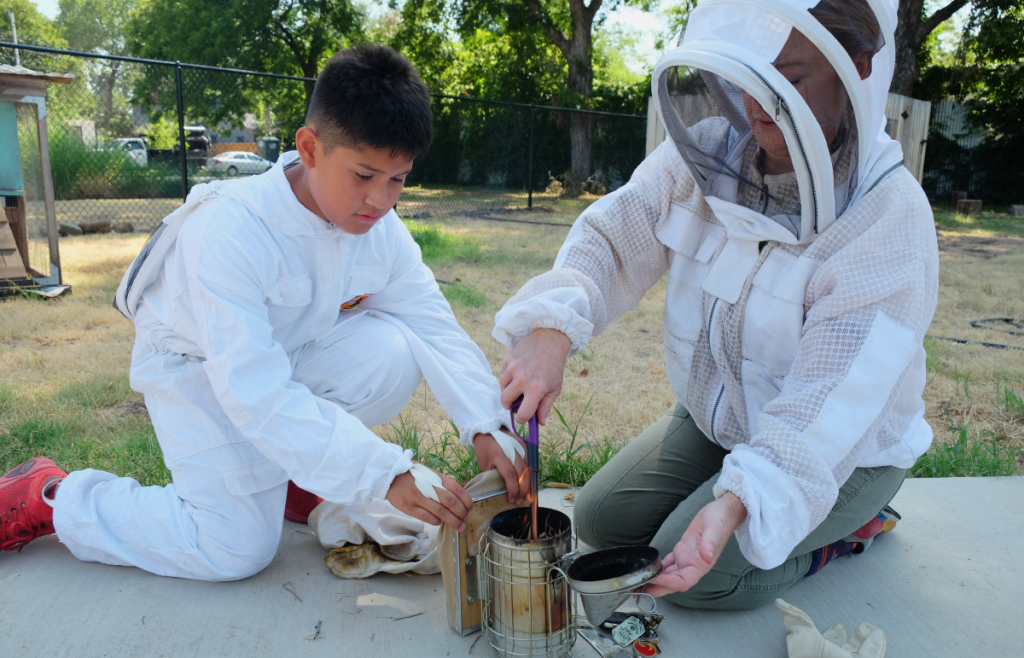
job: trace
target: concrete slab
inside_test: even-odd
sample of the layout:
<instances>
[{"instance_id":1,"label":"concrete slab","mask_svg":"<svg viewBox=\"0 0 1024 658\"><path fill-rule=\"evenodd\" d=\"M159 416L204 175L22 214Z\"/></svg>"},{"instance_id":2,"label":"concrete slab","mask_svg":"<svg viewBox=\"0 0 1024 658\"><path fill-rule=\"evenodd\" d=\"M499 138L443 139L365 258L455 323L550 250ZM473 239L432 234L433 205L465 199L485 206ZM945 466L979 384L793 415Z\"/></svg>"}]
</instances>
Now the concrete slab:
<instances>
[{"instance_id":1,"label":"concrete slab","mask_svg":"<svg viewBox=\"0 0 1024 658\"><path fill-rule=\"evenodd\" d=\"M19 553L0 553L0 644L3 657L196 656L413 656L420 658L493 654L477 635L462 637L448 629L440 576L378 576L362 581L344 581L333 576L323 564L324 552L306 527L286 522L278 557L266 571L242 582L206 583L156 577L135 569L77 562L53 536L36 541ZM1024 535L1024 478L909 480L893 502L905 521L861 556L840 559L791 590L784 598L808 612L822 630L839 621L849 630L867 620L886 631L890 656L1020 656L1024 579L1018 548ZM664 656L785 657L785 631L774 607L735 613L688 612L662 602L659 610L668 617L660 629ZM542 493L545 506L561 507L564 491L549 490ZM576 658L592 658L597 655L582 639L573 651Z\"/></svg>"}]
</instances>

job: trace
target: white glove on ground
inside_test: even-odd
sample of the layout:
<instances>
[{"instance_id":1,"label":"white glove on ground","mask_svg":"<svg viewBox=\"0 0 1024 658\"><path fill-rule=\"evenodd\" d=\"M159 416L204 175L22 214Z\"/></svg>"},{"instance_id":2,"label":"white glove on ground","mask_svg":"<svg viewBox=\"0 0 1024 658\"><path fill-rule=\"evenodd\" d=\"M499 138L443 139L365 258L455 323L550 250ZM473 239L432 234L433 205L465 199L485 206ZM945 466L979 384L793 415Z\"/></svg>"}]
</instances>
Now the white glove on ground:
<instances>
[{"instance_id":1,"label":"white glove on ground","mask_svg":"<svg viewBox=\"0 0 1024 658\"><path fill-rule=\"evenodd\" d=\"M818 631L806 613L780 599L776 599L775 603L783 615L784 624L789 633L787 640L789 658L884 658L886 647L886 640L883 632L867 622L862 622L848 640L844 626L837 623L823 634Z\"/></svg>"},{"instance_id":2,"label":"white glove on ground","mask_svg":"<svg viewBox=\"0 0 1024 658\"><path fill-rule=\"evenodd\" d=\"M394 573L410 572L425 574L439 573L440 567L437 551L438 529L403 513L386 500L374 499L365 504L342 505L325 501L318 505L309 516L309 527L325 549L332 549L325 559L328 567L338 576L344 578L364 578L379 572Z\"/></svg>"}]
</instances>

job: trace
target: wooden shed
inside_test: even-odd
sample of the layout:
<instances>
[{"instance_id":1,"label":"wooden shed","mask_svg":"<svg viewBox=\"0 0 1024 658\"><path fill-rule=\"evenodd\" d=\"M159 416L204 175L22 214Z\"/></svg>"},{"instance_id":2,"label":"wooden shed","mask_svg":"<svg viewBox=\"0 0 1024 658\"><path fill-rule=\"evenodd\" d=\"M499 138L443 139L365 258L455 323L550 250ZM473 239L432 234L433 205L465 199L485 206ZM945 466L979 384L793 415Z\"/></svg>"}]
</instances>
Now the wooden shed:
<instances>
[{"instance_id":1,"label":"wooden shed","mask_svg":"<svg viewBox=\"0 0 1024 658\"><path fill-rule=\"evenodd\" d=\"M904 165L915 177L920 184L922 180L927 139L930 125L931 103L892 93L889 92L885 112L887 134L901 144L904 156Z\"/></svg>"},{"instance_id":2,"label":"wooden shed","mask_svg":"<svg viewBox=\"0 0 1024 658\"><path fill-rule=\"evenodd\" d=\"M74 78L70 75L38 72L19 66L0 65L0 196L4 211L0 218L0 294L21 288L52 294L64 291L60 263L54 192L51 173L46 108L48 83L66 84Z\"/></svg>"}]
</instances>

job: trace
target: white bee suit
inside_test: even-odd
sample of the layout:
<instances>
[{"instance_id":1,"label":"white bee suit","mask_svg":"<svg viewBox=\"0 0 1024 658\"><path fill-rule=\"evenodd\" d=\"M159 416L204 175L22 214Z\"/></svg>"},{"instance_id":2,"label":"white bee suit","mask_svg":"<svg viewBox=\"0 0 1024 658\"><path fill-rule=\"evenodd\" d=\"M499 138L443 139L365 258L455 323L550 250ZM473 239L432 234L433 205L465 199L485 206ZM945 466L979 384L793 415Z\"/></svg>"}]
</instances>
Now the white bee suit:
<instances>
[{"instance_id":1,"label":"white bee suit","mask_svg":"<svg viewBox=\"0 0 1024 658\"><path fill-rule=\"evenodd\" d=\"M137 331L131 370L131 386L144 394L174 485L142 488L133 480L91 470L72 473L58 489L54 520L59 537L82 559L133 565L164 575L220 580L250 576L272 560L280 535L287 480L334 503L363 503L385 497L394 478L411 468L411 452L379 439L367 427L392 420L407 403L423 377L462 431L462 442L468 446L476 434L497 431L508 419L500 404L498 385L482 352L460 328L410 234L394 212L387 213L366 235L350 235L312 214L296 200L282 167L298 158L286 153L267 175L194 187L185 206L169 217L127 273L118 294L117 307L135 320ZM343 304L365 295L353 311L338 311Z\"/></svg>"},{"instance_id":2,"label":"white bee suit","mask_svg":"<svg viewBox=\"0 0 1024 658\"><path fill-rule=\"evenodd\" d=\"M937 302L938 253L930 205L912 175L902 167L901 147L884 133L886 92L892 75L896 2L871 0L885 44L873 57L871 75L863 81L840 44L806 11L816 3L796 0L704 0L691 15L682 44L659 62L653 74L654 99L669 136L637 169L627 184L595 203L577 219L551 271L529 281L497 314L494 337L510 348L536 328L556 328L570 337L574 353L633 305L668 271L664 326L666 369L675 394L707 437L728 450L715 493L734 492L749 512L736 537L745 558L762 569L777 567L828 514L842 485L856 467L893 465L907 468L929 447L933 434L924 419L925 354L922 342ZM771 65L794 29L800 31L828 58L848 92L848 109L834 143L826 143L822 128L792 84ZM787 176L763 176L749 169L759 150L742 103L752 97L785 136L795 171Z\"/></svg>"}]
</instances>

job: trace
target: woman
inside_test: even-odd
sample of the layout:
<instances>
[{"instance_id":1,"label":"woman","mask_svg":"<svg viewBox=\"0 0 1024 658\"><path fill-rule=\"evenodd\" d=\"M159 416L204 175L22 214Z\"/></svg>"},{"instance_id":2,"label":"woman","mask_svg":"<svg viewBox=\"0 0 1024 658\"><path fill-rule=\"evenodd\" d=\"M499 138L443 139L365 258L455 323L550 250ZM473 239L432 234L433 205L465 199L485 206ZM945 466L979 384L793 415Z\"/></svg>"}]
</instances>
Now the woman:
<instances>
[{"instance_id":1,"label":"woman","mask_svg":"<svg viewBox=\"0 0 1024 658\"><path fill-rule=\"evenodd\" d=\"M668 270L664 331L667 372L679 404L624 448L579 494L575 511L581 540L595 547L648 543L661 550L666 568L647 590L681 605L717 610L760 606L840 554L864 549L886 520L886 507L917 457L927 450L933 435L923 418L925 371L923 337L936 307L938 256L930 205L912 175L902 167L901 147L884 133L884 107L893 69L894 0L823 0L808 10L806 2L704 0L692 14L680 46L660 61L653 74L654 100L670 137L639 166L629 183L595 203L577 220L551 271L531 280L497 313L494 337L511 348L501 367L505 406L523 394L520 420L538 411L542 423L559 392L565 360L631 306Z\"/></svg>"}]
</instances>

